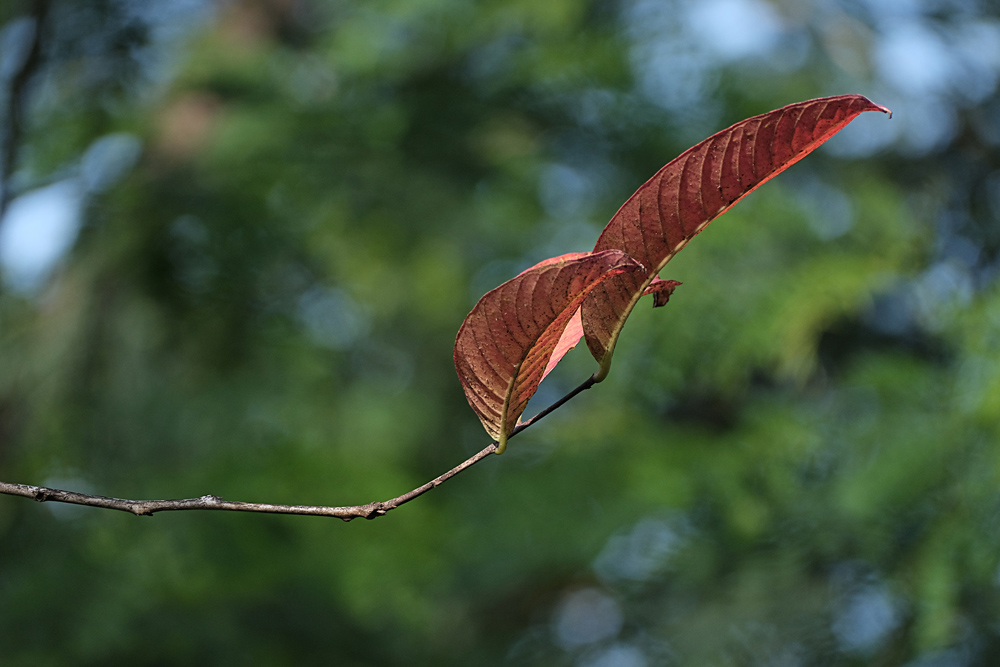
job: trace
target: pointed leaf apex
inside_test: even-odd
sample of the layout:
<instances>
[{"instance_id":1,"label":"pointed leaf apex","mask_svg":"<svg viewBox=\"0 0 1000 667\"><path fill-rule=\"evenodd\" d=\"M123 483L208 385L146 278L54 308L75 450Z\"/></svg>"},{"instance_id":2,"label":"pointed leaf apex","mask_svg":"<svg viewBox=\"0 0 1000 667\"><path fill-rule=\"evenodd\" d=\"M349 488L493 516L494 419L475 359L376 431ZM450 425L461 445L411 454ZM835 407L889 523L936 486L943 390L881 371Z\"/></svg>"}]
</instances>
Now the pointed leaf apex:
<instances>
[{"instance_id":1,"label":"pointed leaf apex","mask_svg":"<svg viewBox=\"0 0 1000 667\"><path fill-rule=\"evenodd\" d=\"M859 95L844 95L804 101L747 119L719 132L691 148L666 165L634 193L612 218L597 241L595 252L613 248L621 249L646 267L645 274L632 273L619 276L604 283L588 295L582 306L582 322L588 347L600 365L596 380L601 381L608 373L614 348L625 321L640 297L646 293L654 293L654 306L661 306L669 299L670 288L658 284L656 276L667 262L712 221L758 187L806 156L864 112L875 111L891 114L890 110Z\"/></svg>"}]
</instances>

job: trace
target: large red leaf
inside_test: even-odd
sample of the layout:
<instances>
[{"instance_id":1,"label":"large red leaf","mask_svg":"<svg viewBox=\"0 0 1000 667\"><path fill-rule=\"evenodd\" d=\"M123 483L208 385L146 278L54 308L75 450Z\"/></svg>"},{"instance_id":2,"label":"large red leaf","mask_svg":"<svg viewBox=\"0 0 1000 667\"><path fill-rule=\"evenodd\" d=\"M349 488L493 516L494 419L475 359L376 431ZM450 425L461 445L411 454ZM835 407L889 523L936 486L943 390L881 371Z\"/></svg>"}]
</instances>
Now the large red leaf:
<instances>
[{"instance_id":1,"label":"large red leaf","mask_svg":"<svg viewBox=\"0 0 1000 667\"><path fill-rule=\"evenodd\" d=\"M623 251L643 265L646 272L633 272L619 276L600 285L589 294L582 304L582 323L588 346L601 366L594 379L601 380L607 375L616 342L626 319L640 297L652 286L659 306L666 302L662 291L673 288L651 284L665 264L710 222L752 191L808 154L862 113L868 111L891 112L860 95L844 95L801 102L739 122L696 145L665 166L643 185L619 210L604 229L595 247L595 252L616 249Z\"/></svg>"},{"instance_id":2,"label":"large red leaf","mask_svg":"<svg viewBox=\"0 0 1000 667\"><path fill-rule=\"evenodd\" d=\"M546 260L484 295L469 314L458 333L454 356L457 371L468 401L490 435L498 441L497 453L504 451L507 438L547 370L567 326L588 293L604 281L631 272L643 273L643 267L617 249L594 253L576 253ZM559 358L570 348L559 350Z\"/></svg>"}]
</instances>

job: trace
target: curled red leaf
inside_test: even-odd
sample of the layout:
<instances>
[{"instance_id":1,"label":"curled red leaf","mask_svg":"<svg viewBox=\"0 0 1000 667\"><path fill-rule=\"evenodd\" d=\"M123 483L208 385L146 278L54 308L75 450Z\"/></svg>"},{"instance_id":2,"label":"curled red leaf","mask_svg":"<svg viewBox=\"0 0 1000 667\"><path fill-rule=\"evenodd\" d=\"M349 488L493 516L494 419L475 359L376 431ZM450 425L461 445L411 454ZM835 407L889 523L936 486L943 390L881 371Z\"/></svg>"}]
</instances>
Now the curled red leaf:
<instances>
[{"instance_id":1,"label":"curled red leaf","mask_svg":"<svg viewBox=\"0 0 1000 667\"><path fill-rule=\"evenodd\" d=\"M614 249L593 253L575 253L543 261L484 295L467 317L458 333L454 354L455 365L467 399L488 432L498 443L497 453L504 451L507 438L545 374L551 369L550 362L558 348L559 359L570 348L560 344L564 331L588 293L606 280L632 272L642 273L643 267L623 252Z\"/></svg>"},{"instance_id":2,"label":"curled red leaf","mask_svg":"<svg viewBox=\"0 0 1000 667\"><path fill-rule=\"evenodd\" d=\"M755 189L810 153L860 114L867 111L890 112L860 95L845 95L801 102L739 122L696 145L665 166L639 189L619 210L604 229L595 247L595 252L618 248L645 266L645 272L632 272L607 281L592 291L582 304L582 323L588 347L601 365L595 379L599 381L606 377L616 342L625 321L638 299L652 287L654 292L654 305L662 305L670 295L666 287L653 287L657 274L670 259L713 220Z\"/></svg>"},{"instance_id":3,"label":"curled red leaf","mask_svg":"<svg viewBox=\"0 0 1000 667\"><path fill-rule=\"evenodd\" d=\"M645 288L642 293L643 296L652 294L654 299L654 308L665 306L668 302L674 290L683 283L672 280L663 280L658 277L654 277L652 281ZM582 326L582 317L581 319L581 328Z\"/></svg>"}]
</instances>

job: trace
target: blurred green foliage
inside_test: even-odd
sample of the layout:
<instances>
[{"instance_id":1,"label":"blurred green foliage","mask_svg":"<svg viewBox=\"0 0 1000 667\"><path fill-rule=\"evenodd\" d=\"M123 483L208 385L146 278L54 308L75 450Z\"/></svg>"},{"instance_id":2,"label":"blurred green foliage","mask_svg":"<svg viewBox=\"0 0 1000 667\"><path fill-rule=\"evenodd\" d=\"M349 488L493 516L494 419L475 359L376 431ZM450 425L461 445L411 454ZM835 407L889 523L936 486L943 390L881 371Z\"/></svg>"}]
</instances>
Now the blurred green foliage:
<instances>
[{"instance_id":1,"label":"blurred green foliage","mask_svg":"<svg viewBox=\"0 0 1000 667\"><path fill-rule=\"evenodd\" d=\"M0 479L133 498L217 496L262 502L341 505L393 497L426 481L488 444L451 368L454 334L478 296L545 256L589 249L613 211L654 171L692 143L737 120L809 97L858 91L894 108L896 119L865 119L708 227L662 274L683 283L665 309L639 308L624 331L610 378L512 442L510 448L378 522L187 512L146 518L0 497L0 654L4 665L419 665L987 665L1000 648L1000 292L997 281L1000 98L995 73L968 67L969 93L958 76L922 90L886 80L883 63L896 35L876 2L709 2L371 0L365 3L243 0L220 4L53 1L44 32L45 58L30 90L28 130L10 181L22 193L54 182L111 183L115 157L95 158L94 141L110 135L141 145L141 158L112 186L90 186L82 198L82 225L71 251L38 287L23 287L9 275L0 298ZM968 61L955 34L996 36L996 15L975 2L911 3L907 20ZM595 366L583 348L569 355L532 402L535 410L588 376ZM744 33L778 21L771 41L734 56L731 19L758 11ZM3 8L9 54L13 28L30 3ZM694 20L714 6L715 25Z\"/></svg>"}]
</instances>

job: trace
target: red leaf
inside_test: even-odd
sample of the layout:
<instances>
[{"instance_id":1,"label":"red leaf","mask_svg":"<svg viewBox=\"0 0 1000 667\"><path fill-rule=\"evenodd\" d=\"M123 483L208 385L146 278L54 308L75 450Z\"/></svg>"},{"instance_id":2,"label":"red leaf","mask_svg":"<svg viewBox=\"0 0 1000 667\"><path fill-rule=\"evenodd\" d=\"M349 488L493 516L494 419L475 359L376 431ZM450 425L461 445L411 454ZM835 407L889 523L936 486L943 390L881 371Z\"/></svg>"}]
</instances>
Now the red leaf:
<instances>
[{"instance_id":1,"label":"red leaf","mask_svg":"<svg viewBox=\"0 0 1000 667\"><path fill-rule=\"evenodd\" d=\"M583 335L581 315L579 307L570 320L557 343L542 375L542 381L550 373L566 354L578 344ZM591 255L593 253L581 252L566 254L544 260L527 270L535 269L568 260L577 259Z\"/></svg>"},{"instance_id":2,"label":"red leaf","mask_svg":"<svg viewBox=\"0 0 1000 667\"><path fill-rule=\"evenodd\" d=\"M652 294L654 297L654 308L665 306L676 287L683 283L672 280L663 280L655 276L642 292L642 296Z\"/></svg>"},{"instance_id":3,"label":"red leaf","mask_svg":"<svg viewBox=\"0 0 1000 667\"><path fill-rule=\"evenodd\" d=\"M798 103L742 121L696 145L665 166L639 189L619 210L604 229L595 247L595 252L618 248L645 266L645 273L635 272L619 276L597 287L585 299L582 308L582 322L588 346L601 366L594 379L601 380L607 375L616 342L625 321L638 299L646 292L665 264L710 222L752 191L807 155L864 111L890 111L858 95L843 95ZM662 305L666 299L655 287L654 305Z\"/></svg>"},{"instance_id":4,"label":"red leaf","mask_svg":"<svg viewBox=\"0 0 1000 667\"><path fill-rule=\"evenodd\" d=\"M584 334L582 324L581 310L577 308L560 337L547 364L542 376L543 380L555 367L568 352L576 346Z\"/></svg>"},{"instance_id":5,"label":"red leaf","mask_svg":"<svg viewBox=\"0 0 1000 667\"><path fill-rule=\"evenodd\" d=\"M569 322L588 293L604 281L627 272L642 272L642 266L620 251L610 250L597 253L575 253L543 261L484 295L468 315L457 336L454 357L457 371L468 401L488 432L498 443L497 453L503 453L508 436L547 371ZM558 352L561 358L568 347Z\"/></svg>"}]
</instances>

